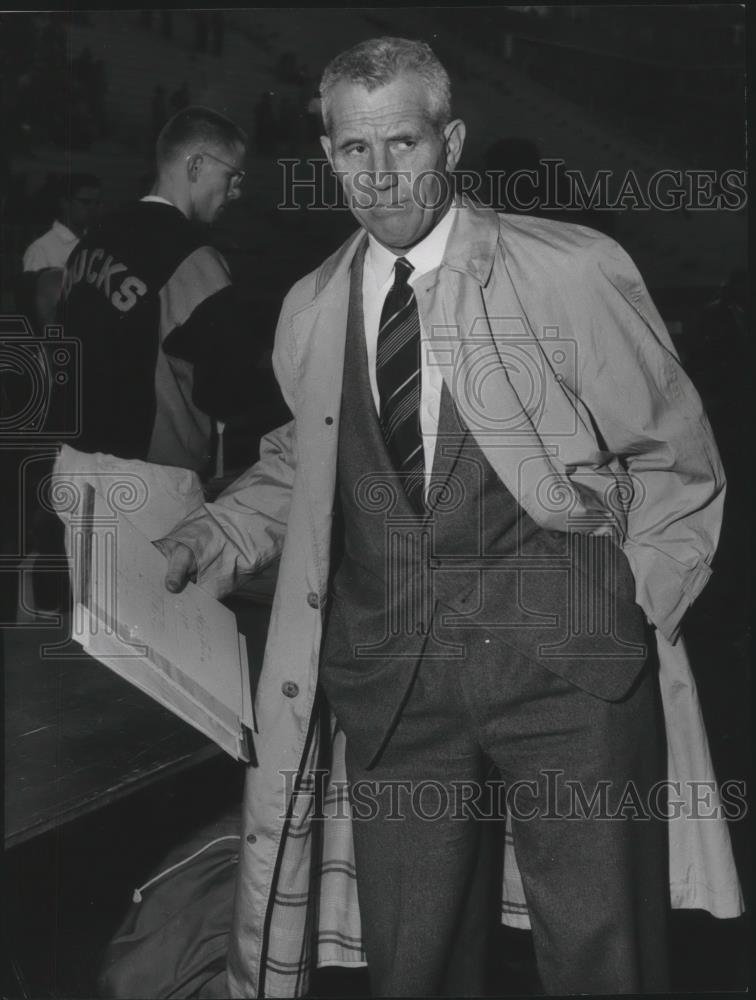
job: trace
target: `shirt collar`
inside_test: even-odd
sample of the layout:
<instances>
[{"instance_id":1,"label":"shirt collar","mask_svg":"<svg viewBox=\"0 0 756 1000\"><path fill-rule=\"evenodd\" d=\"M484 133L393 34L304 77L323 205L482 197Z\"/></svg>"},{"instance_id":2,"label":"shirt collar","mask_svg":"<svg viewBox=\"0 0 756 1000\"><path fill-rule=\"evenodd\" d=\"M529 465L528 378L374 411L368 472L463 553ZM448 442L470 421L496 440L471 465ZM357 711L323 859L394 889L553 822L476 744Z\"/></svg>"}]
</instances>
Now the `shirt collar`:
<instances>
[{"instance_id":1,"label":"shirt collar","mask_svg":"<svg viewBox=\"0 0 756 1000\"><path fill-rule=\"evenodd\" d=\"M153 195L147 195L140 199L143 202L155 202L164 204L168 205L172 207L176 207L172 202L165 198L161 196Z\"/></svg>"},{"instance_id":2,"label":"shirt collar","mask_svg":"<svg viewBox=\"0 0 756 1000\"><path fill-rule=\"evenodd\" d=\"M378 287L383 286L391 277L395 263L399 256L404 256L413 267L412 280L440 266L443 259L449 235L454 221L455 207L451 206L441 219L425 238L404 254L398 255L389 250L377 241L373 236L369 234L369 245L366 257L366 262L372 273Z\"/></svg>"},{"instance_id":3,"label":"shirt collar","mask_svg":"<svg viewBox=\"0 0 756 1000\"><path fill-rule=\"evenodd\" d=\"M512 226L512 221L499 216L493 209L477 205L467 196L458 196L453 207L454 213L451 231L442 263L450 269L467 273L482 285L486 284L490 277L497 256L503 261L507 255L507 228ZM369 245L368 233L361 226L316 272L315 295L328 294L338 294L337 290L342 288L358 250L364 244ZM365 276L374 279L371 271L365 266Z\"/></svg>"},{"instance_id":4,"label":"shirt collar","mask_svg":"<svg viewBox=\"0 0 756 1000\"><path fill-rule=\"evenodd\" d=\"M63 223L56 219L53 223L52 229L61 240L66 243L77 242L79 238L65 225Z\"/></svg>"}]
</instances>

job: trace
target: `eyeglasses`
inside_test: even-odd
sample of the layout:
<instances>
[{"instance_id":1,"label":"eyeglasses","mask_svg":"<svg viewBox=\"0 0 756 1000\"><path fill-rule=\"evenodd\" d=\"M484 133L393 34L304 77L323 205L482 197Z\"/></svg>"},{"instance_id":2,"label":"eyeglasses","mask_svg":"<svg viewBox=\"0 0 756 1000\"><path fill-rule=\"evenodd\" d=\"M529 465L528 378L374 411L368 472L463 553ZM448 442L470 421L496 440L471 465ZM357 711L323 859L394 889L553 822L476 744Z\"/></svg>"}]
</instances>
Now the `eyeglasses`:
<instances>
[{"instance_id":1,"label":"eyeglasses","mask_svg":"<svg viewBox=\"0 0 756 1000\"><path fill-rule=\"evenodd\" d=\"M246 171L229 163L212 153L205 151L199 151L201 152L189 154L186 159L189 160L193 156L206 156L214 160L227 168L231 172L229 178L229 184L238 188L241 186L246 176Z\"/></svg>"}]
</instances>

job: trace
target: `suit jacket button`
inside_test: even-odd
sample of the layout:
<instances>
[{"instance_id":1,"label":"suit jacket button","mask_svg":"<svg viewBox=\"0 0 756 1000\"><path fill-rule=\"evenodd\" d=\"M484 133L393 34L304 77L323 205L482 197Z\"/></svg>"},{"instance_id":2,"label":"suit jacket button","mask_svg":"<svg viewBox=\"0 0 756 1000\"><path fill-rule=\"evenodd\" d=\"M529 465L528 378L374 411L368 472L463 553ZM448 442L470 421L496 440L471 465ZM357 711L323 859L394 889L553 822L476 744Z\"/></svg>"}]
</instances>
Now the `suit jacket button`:
<instances>
[{"instance_id":1,"label":"suit jacket button","mask_svg":"<svg viewBox=\"0 0 756 1000\"><path fill-rule=\"evenodd\" d=\"M314 592L310 592L307 597L307 602L311 608L317 609L320 605L318 594Z\"/></svg>"},{"instance_id":2,"label":"suit jacket button","mask_svg":"<svg viewBox=\"0 0 756 1000\"><path fill-rule=\"evenodd\" d=\"M285 681L282 686L282 692L285 696L289 698L293 698L297 696L299 692L299 688L297 684L290 681Z\"/></svg>"},{"instance_id":3,"label":"suit jacket button","mask_svg":"<svg viewBox=\"0 0 756 1000\"><path fill-rule=\"evenodd\" d=\"M257 839L256 835L255 835L251 833L246 836L246 840L248 844L252 845L252 844L256 843Z\"/></svg>"}]
</instances>

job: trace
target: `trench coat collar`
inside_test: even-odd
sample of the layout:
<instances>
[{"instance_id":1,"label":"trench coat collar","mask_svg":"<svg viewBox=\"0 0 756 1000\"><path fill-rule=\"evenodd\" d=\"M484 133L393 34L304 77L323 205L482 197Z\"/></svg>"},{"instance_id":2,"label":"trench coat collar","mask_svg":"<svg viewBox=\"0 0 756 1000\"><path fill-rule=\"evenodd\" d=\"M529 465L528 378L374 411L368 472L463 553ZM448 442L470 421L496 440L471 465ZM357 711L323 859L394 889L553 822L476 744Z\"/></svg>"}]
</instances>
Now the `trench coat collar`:
<instances>
[{"instance_id":1,"label":"trench coat collar","mask_svg":"<svg viewBox=\"0 0 756 1000\"><path fill-rule=\"evenodd\" d=\"M468 274L482 285L487 285L494 263L499 235L499 218L495 211L474 204L468 199L459 198L454 202L455 219L447 244L442 265ZM367 239L365 231L361 229L319 268L316 283L316 299L323 295L327 296L336 289L343 296L349 268L362 239Z\"/></svg>"}]
</instances>

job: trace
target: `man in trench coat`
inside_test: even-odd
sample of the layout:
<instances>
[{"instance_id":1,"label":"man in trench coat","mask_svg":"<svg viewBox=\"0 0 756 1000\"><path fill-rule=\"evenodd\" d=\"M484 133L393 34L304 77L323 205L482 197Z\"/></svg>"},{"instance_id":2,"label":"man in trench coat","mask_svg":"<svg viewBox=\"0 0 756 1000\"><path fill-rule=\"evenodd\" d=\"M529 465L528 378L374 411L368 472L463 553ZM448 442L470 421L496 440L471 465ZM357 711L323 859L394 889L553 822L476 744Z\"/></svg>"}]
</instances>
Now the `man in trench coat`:
<instances>
[{"instance_id":1,"label":"man in trench coat","mask_svg":"<svg viewBox=\"0 0 756 1000\"><path fill-rule=\"evenodd\" d=\"M547 993L663 991L666 986L667 840L657 791L668 776L655 647L676 648L683 615L709 578L724 499L724 476L706 417L633 263L616 243L590 230L520 216L509 218L438 192L461 156L465 125L450 116L448 77L426 45L378 38L337 57L323 77L324 148L362 230L286 295L276 334L273 365L294 420L263 439L260 460L214 503L200 508L159 543L170 559L166 583L176 591L191 577L220 597L279 557L279 576L256 703L258 768L250 768L245 799L244 834L228 973L232 996L294 996L306 989L307 952L325 897L310 890L323 840L313 834L314 783L328 739L319 681L345 740L361 929L345 915L338 946L366 959L376 996L482 992L489 879L481 822L451 804L453 789L480 790L489 760L525 797L507 802L541 979ZM417 391L407 402L423 461L409 473L397 455L388 401L410 383ZM741 900L720 815L717 845L718 915L736 915ZM415 327L418 368L387 389L386 358ZM574 813L576 787L586 799L607 787L604 819ZM412 790L433 787L447 803L431 817ZM697 859L687 867L690 906L709 863ZM404 787L410 794L397 816L381 795ZM706 741L698 719L691 740ZM548 777L569 779L556 792Z\"/></svg>"}]
</instances>

